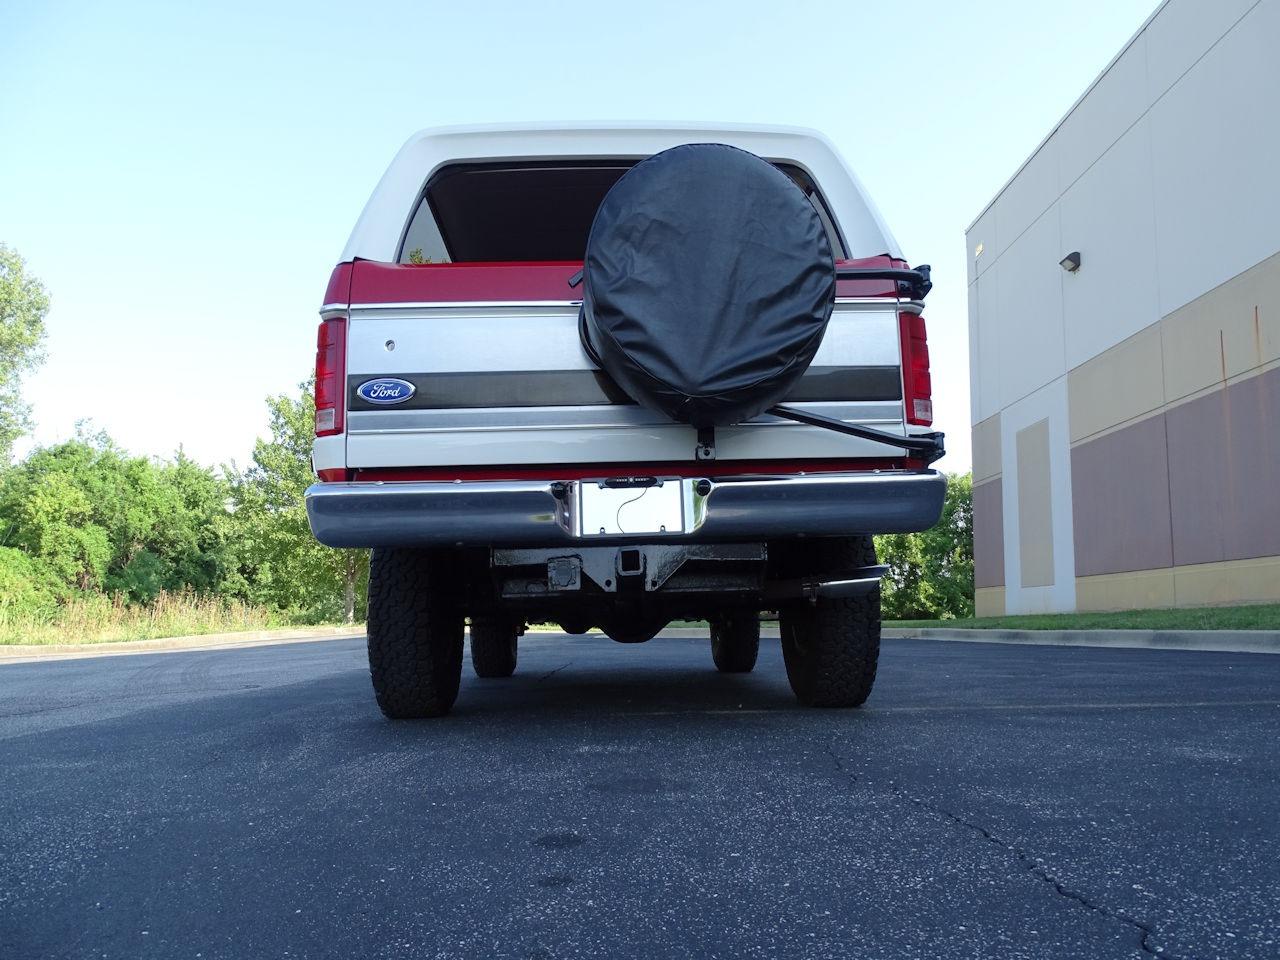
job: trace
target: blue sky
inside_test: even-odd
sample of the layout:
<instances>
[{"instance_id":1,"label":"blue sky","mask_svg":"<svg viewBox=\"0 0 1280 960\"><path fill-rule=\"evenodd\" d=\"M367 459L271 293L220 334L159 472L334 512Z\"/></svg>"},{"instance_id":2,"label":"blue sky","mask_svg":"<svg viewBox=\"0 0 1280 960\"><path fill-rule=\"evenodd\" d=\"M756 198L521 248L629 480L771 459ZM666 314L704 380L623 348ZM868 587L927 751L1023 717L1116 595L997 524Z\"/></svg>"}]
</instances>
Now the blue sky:
<instances>
[{"instance_id":1,"label":"blue sky","mask_svg":"<svg viewBox=\"0 0 1280 960\"><path fill-rule=\"evenodd\" d=\"M839 145L884 214L909 259L935 266L928 311L938 425L949 433L948 470L968 470L970 459L964 229L1153 10L1156 0L1116 0L875 3L727 2L397 4L0 2L0 240L18 249L52 293L47 365L26 383L38 426L31 444L67 438L85 417L137 453L169 455L180 445L202 463L243 462L266 425L264 397L294 388L312 365L316 306L352 224L389 159L412 131L429 125L517 120L703 120L797 124L822 129Z\"/></svg>"}]
</instances>

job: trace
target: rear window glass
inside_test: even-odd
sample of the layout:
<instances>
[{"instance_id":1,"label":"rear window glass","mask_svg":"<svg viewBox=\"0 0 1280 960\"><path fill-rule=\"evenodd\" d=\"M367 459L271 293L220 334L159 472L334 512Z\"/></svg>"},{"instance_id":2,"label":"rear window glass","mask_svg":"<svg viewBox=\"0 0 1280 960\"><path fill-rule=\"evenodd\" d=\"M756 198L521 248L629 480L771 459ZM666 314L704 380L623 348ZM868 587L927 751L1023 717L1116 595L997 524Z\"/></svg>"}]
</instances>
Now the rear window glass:
<instances>
[{"instance_id":1,"label":"rear window glass","mask_svg":"<svg viewBox=\"0 0 1280 960\"><path fill-rule=\"evenodd\" d=\"M428 183L412 217L401 246L400 263L582 260L591 223L604 195L635 161L610 161L455 164L439 170ZM806 193L816 206L838 257L844 255L844 249L824 201L806 172L792 165L778 164Z\"/></svg>"}]
</instances>

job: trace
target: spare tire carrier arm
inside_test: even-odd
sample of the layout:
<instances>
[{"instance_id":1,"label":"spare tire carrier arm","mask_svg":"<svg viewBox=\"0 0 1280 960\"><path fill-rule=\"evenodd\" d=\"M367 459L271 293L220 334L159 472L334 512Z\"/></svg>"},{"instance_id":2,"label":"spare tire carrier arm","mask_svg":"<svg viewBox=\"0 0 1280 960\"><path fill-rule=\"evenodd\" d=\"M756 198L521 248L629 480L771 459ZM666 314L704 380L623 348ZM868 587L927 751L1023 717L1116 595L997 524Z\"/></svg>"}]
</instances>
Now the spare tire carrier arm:
<instances>
[{"instance_id":1,"label":"spare tire carrier arm","mask_svg":"<svg viewBox=\"0 0 1280 960\"><path fill-rule=\"evenodd\" d=\"M871 428L856 425L778 404L766 412L774 416L864 439L899 447L909 452L919 454L926 463L931 463L945 454L944 433L935 432L913 436L899 435Z\"/></svg>"}]
</instances>

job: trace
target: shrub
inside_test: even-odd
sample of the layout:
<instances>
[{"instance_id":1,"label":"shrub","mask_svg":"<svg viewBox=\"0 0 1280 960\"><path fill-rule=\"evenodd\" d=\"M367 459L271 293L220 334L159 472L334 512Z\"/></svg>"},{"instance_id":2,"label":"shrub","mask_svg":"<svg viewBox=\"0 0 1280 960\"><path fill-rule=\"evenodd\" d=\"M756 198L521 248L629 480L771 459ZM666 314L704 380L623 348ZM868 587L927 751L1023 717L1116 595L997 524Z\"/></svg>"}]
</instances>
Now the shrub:
<instances>
[{"instance_id":1,"label":"shrub","mask_svg":"<svg viewBox=\"0 0 1280 960\"><path fill-rule=\"evenodd\" d=\"M48 571L21 551L10 547L0 547L0 616L39 616L48 615L56 605L57 594Z\"/></svg>"}]
</instances>

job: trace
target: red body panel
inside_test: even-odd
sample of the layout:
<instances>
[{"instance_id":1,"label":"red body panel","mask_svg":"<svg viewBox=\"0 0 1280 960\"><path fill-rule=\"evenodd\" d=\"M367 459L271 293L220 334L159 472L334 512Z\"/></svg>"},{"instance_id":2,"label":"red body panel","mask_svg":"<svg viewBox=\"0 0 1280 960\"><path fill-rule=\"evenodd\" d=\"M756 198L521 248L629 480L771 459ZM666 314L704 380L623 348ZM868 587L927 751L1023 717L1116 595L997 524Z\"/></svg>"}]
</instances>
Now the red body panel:
<instances>
[{"instance_id":1,"label":"red body panel","mask_svg":"<svg viewBox=\"0 0 1280 960\"><path fill-rule=\"evenodd\" d=\"M332 271L321 306L335 305L340 304L344 306L350 304L350 293L353 271L353 264L349 262L338 264Z\"/></svg>"},{"instance_id":2,"label":"red body panel","mask_svg":"<svg viewBox=\"0 0 1280 960\"><path fill-rule=\"evenodd\" d=\"M398 264L370 261L359 261L338 266L325 301L357 304L500 301L561 301L581 299L581 287L570 288L567 281L582 267L581 262ZM843 297L896 297L894 282L884 280L843 280L837 282L837 295ZM906 262L886 256L838 262L842 266L881 267L907 267ZM339 272L349 267L349 299L342 294Z\"/></svg>"},{"instance_id":3,"label":"red body panel","mask_svg":"<svg viewBox=\"0 0 1280 960\"><path fill-rule=\"evenodd\" d=\"M393 264L369 261L357 261L354 266L350 302L358 304L375 303L473 302L482 301L562 301L580 299L582 288L571 288L567 282L581 267L580 263L569 262L531 263Z\"/></svg>"},{"instance_id":4,"label":"red body panel","mask_svg":"<svg viewBox=\"0 0 1280 960\"><path fill-rule=\"evenodd\" d=\"M893 280L838 280L837 285L837 297L896 297L896 286ZM906 261L885 255L872 257L837 261L838 267L889 268L905 268L910 267Z\"/></svg>"}]
</instances>

